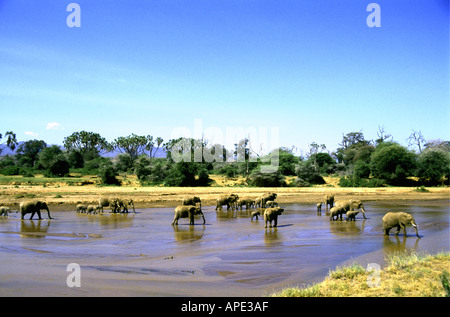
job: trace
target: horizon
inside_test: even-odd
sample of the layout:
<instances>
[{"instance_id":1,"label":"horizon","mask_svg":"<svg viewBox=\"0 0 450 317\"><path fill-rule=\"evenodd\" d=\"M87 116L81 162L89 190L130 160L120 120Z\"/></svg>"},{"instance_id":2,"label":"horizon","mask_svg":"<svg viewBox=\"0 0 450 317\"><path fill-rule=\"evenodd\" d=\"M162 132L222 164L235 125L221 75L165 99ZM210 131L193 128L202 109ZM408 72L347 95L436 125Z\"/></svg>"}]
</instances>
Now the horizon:
<instances>
[{"instance_id":1,"label":"horizon","mask_svg":"<svg viewBox=\"0 0 450 317\"><path fill-rule=\"evenodd\" d=\"M187 4L177 1L91 2L84 0L76 1L80 9L80 26L70 27L68 22L71 11L67 9L70 1L62 3L46 0L38 3L19 1L1 1L0 6L0 71L8 76L0 77L0 103L3 115L0 133L14 131L19 142L40 139L49 144L62 145L64 138L78 131L96 132L110 142L119 137L133 134L159 136L166 142L177 134L204 135L213 142L228 146L227 128L256 129L257 147L264 145L267 151L277 147L296 148L296 155L306 154L310 143L325 144L328 152L335 150L345 134L362 131L366 140L376 140L379 127L405 147L412 130L421 131L426 140L450 140L449 112L449 3L443 0L407 2L376 1L380 8L380 27L368 27L369 1L348 1L344 4L322 0L314 2L288 0L281 3L272 0L250 1L218 1L194 0ZM272 128L278 129L278 136L273 135Z\"/></svg>"}]
</instances>

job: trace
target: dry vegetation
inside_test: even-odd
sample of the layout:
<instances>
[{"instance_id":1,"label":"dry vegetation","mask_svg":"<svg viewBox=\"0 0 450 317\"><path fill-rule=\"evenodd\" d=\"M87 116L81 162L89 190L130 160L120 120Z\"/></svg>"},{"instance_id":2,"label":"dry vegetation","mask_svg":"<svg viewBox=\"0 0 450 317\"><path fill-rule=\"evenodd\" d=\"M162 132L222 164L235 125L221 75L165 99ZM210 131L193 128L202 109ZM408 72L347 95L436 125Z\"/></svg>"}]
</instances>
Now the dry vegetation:
<instances>
[{"instance_id":1,"label":"dry vegetation","mask_svg":"<svg viewBox=\"0 0 450 317\"><path fill-rule=\"evenodd\" d=\"M435 297L450 296L449 282L450 274L450 253L447 252L434 255L419 255L415 253L409 255L403 254L397 254L391 255L388 259L388 266L380 272L379 282L370 287L368 282L374 281L373 278L367 270L358 264L331 271L323 282L306 288L288 288L278 293L272 294L272 296L287 297L406 297Z\"/></svg>"}]
</instances>

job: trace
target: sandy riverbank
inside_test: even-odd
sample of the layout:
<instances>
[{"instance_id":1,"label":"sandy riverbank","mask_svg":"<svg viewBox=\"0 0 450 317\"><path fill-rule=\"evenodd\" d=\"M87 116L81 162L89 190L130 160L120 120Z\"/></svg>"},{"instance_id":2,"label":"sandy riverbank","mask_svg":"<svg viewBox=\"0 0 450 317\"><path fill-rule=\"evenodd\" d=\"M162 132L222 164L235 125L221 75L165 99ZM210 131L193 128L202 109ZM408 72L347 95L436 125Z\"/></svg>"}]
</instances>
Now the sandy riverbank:
<instances>
[{"instance_id":1,"label":"sandy riverbank","mask_svg":"<svg viewBox=\"0 0 450 317\"><path fill-rule=\"evenodd\" d=\"M30 199L40 199L45 201L50 205L52 210L67 210L80 203L96 203L100 197L108 197L131 198L135 203L136 208L171 207L179 204L185 195L198 195L202 200L202 206L214 205L217 197L224 194L235 193L242 197L257 197L266 192L274 192L278 194L277 203L315 203L322 201L325 194L334 193L337 200L353 198L365 201L416 200L433 200L450 198L450 188L428 188L428 192L418 192L412 187L357 188L316 187L304 188L294 188L290 187L274 188L232 187L197 187L193 188L167 187L108 187L86 186L57 186L53 187L33 186L19 186L2 186L0 190L0 204L8 206L12 209L17 209L19 202Z\"/></svg>"}]
</instances>

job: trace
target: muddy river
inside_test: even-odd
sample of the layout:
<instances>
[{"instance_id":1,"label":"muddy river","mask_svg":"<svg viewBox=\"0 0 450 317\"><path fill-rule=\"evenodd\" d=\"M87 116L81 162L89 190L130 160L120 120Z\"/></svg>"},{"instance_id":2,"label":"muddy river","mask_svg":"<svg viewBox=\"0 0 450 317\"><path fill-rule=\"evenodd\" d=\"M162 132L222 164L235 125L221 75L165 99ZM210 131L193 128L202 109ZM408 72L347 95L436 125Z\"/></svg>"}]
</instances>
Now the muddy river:
<instances>
[{"instance_id":1,"label":"muddy river","mask_svg":"<svg viewBox=\"0 0 450 317\"><path fill-rule=\"evenodd\" d=\"M207 224L203 225L200 217L194 226L188 226L188 219L180 219L178 227L172 227L173 208L138 209L137 213L89 215L66 211L52 213L53 220L20 220L19 214L13 212L6 218L0 217L0 296L264 296L287 286L307 285L322 280L330 270L355 261L366 267L368 263L378 263L383 267L386 254L397 251L414 250L432 253L450 250L450 200L439 201L365 202L367 221L359 213L355 222L337 221L331 223L326 215L316 215L315 206L310 204L296 204L284 205L285 211L279 218L278 227L265 229L263 219L251 221L247 212L230 213L224 212L216 213L213 206L203 207ZM381 218L388 211L403 211L413 214L419 227L420 240L410 226L407 230L407 238L401 235L385 237L382 233ZM80 287L68 287L67 278L78 281ZM79 265L79 271L67 270L70 263Z\"/></svg>"}]
</instances>

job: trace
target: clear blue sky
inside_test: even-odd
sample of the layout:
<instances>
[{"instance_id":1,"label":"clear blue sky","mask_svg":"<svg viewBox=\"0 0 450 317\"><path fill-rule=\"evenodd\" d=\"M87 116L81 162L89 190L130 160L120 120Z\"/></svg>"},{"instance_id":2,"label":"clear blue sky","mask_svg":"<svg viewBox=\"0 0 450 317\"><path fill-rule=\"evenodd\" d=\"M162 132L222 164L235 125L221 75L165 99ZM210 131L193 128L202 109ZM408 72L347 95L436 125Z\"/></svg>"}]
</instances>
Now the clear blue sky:
<instances>
[{"instance_id":1,"label":"clear blue sky","mask_svg":"<svg viewBox=\"0 0 450 317\"><path fill-rule=\"evenodd\" d=\"M161 136L166 141L173 136L173 131L183 126L194 132L194 119L201 119L203 129L214 128L225 136L227 127L279 128L279 146L295 147L306 152L310 142L324 143L331 152L337 148L343 133L361 130L367 139L376 139L379 125L405 146L412 129L421 130L426 139L450 140L449 67L449 0L379 0L381 27L369 28L366 23L368 4L376 1L358 0L335 1L283 0L132 0L105 1L101 0L55 1L0 0L0 134L10 130L16 132L18 140L42 139L51 144L62 144L64 138L76 131L86 130L99 133L109 141L131 134ZM69 28L65 22L69 14L65 9L70 2L79 3L81 10L81 28Z\"/></svg>"}]
</instances>

